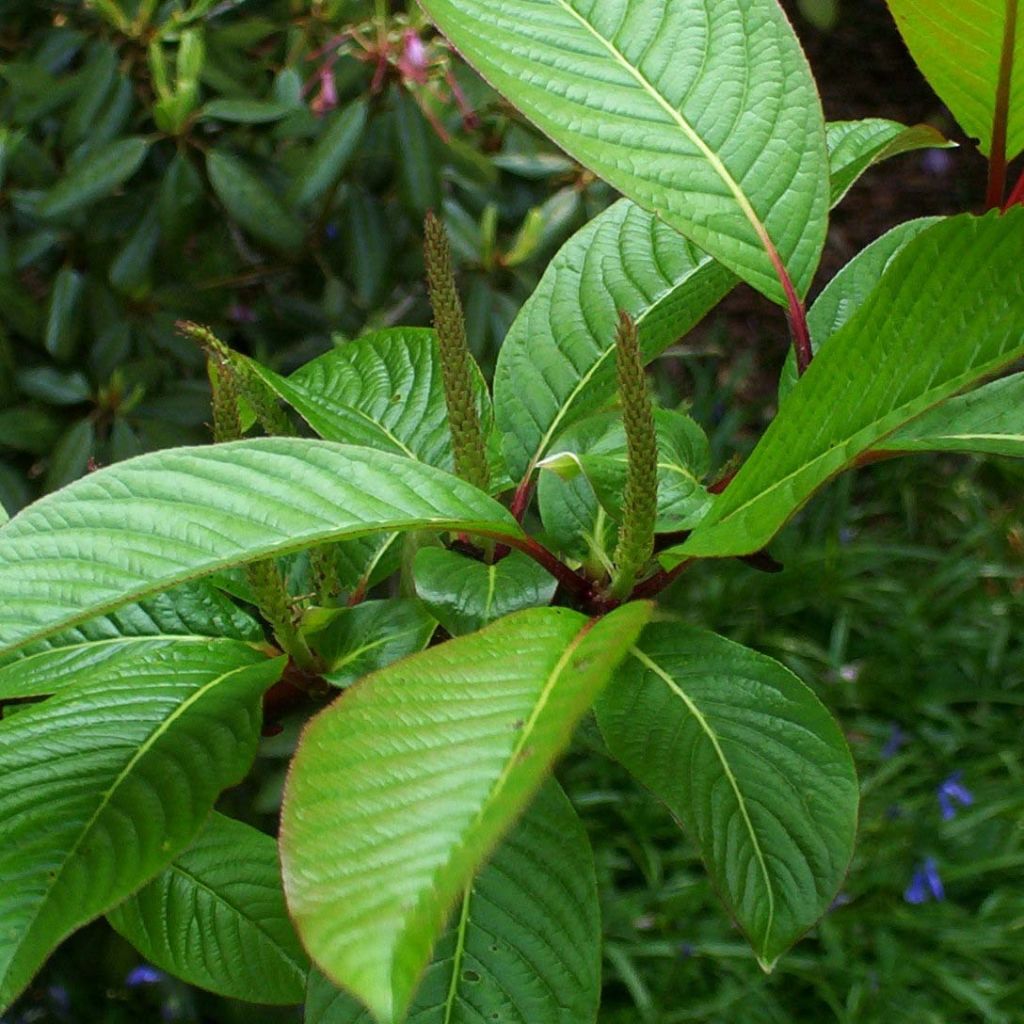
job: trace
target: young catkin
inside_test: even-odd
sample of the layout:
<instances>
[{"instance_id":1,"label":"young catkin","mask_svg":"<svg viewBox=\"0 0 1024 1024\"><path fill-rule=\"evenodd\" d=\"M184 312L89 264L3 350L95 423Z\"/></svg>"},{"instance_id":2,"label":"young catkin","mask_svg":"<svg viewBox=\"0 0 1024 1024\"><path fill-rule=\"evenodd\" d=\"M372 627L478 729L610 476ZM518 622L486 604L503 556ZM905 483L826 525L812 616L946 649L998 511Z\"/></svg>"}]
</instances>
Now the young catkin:
<instances>
[{"instance_id":1,"label":"young catkin","mask_svg":"<svg viewBox=\"0 0 1024 1024\"><path fill-rule=\"evenodd\" d=\"M439 345L441 366L452 441L456 475L483 490L488 490L490 475L486 447L476 403L471 357L469 352L462 306L456 286L450 246L443 224L433 213L428 213L425 223L425 264L428 287Z\"/></svg>"},{"instance_id":2,"label":"young catkin","mask_svg":"<svg viewBox=\"0 0 1024 1024\"><path fill-rule=\"evenodd\" d=\"M620 599L629 595L638 574L652 557L654 548L654 534L657 512L657 440L651 400L644 371L636 323L623 311L619 320L616 351L619 390L627 448L627 477L624 495L623 513L615 559L617 569L612 586L612 595Z\"/></svg>"}]
</instances>

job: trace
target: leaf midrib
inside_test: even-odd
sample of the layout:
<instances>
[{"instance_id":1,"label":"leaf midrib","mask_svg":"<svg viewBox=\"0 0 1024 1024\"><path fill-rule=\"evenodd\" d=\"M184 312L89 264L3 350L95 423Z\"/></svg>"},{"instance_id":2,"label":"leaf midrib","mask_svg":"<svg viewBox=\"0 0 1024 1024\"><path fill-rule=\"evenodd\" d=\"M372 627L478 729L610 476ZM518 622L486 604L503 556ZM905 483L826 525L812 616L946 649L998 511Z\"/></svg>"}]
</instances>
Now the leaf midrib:
<instances>
[{"instance_id":1,"label":"leaf midrib","mask_svg":"<svg viewBox=\"0 0 1024 1024\"><path fill-rule=\"evenodd\" d=\"M579 647L599 620L590 619L578 630L558 659L541 688L529 715L519 732L518 739L510 752L500 773L472 819L455 842L449 848L456 851L464 849L494 805L499 799L530 740L537 723L566 667ZM408 918L401 932L390 948L393 963L395 951L406 942L412 920ZM438 874L446 870L453 861L449 857L436 871L428 891L432 896Z\"/></svg>"},{"instance_id":2,"label":"leaf midrib","mask_svg":"<svg viewBox=\"0 0 1024 1024\"><path fill-rule=\"evenodd\" d=\"M627 71L644 90L669 116L708 162L733 195L742 211L768 253L775 253L775 247L767 230L746 194L717 154L708 145L681 112L677 111L637 67L633 65L617 46L603 35L565 0L552 0L580 23L594 38L603 45L618 64Z\"/></svg>"},{"instance_id":3,"label":"leaf midrib","mask_svg":"<svg viewBox=\"0 0 1024 1024\"><path fill-rule=\"evenodd\" d=\"M682 701L710 742L727 780L736 798L741 817L746 827L765 886L768 904L768 915L762 940L762 948L767 949L774 923L775 905L774 889L763 850L755 830L743 795L716 733L699 708L671 676L639 648L633 648L632 655L666 684L670 691Z\"/></svg>"},{"instance_id":4,"label":"leaf midrib","mask_svg":"<svg viewBox=\"0 0 1024 1024\"><path fill-rule=\"evenodd\" d=\"M48 905L53 894L66 870L101 815L109 806L113 796L139 762L165 734L174 722L210 691L232 676L252 669L253 665L246 665L230 669L204 684L177 706L170 715L160 721L155 729L138 748L101 797L97 805L64 858L59 869L52 876L32 916L22 934L22 938L9 964L7 975L29 943L40 916ZM107 908L102 908L99 913L104 913Z\"/></svg>"}]
</instances>

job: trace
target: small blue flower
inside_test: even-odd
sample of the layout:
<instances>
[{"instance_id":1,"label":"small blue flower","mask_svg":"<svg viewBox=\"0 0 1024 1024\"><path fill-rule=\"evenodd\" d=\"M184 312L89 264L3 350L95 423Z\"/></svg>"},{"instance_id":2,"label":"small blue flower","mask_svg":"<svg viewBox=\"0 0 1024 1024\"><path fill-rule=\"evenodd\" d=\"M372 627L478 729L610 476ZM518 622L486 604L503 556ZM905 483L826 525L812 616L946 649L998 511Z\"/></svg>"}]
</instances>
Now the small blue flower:
<instances>
[{"instance_id":1,"label":"small blue flower","mask_svg":"<svg viewBox=\"0 0 1024 1024\"><path fill-rule=\"evenodd\" d=\"M955 771L937 787L937 796L943 820L952 820L957 814L955 803L965 807L973 804L974 800L973 794L961 783L963 771Z\"/></svg>"},{"instance_id":2,"label":"small blue flower","mask_svg":"<svg viewBox=\"0 0 1024 1024\"><path fill-rule=\"evenodd\" d=\"M159 983L165 980L165 976L162 972L151 966L146 964L142 964L132 969L125 978L125 985L128 987L137 987L143 985Z\"/></svg>"},{"instance_id":3,"label":"small blue flower","mask_svg":"<svg viewBox=\"0 0 1024 1024\"><path fill-rule=\"evenodd\" d=\"M944 888L934 858L928 857L915 871L910 882L904 893L904 898L907 903L914 904L921 904L931 899L941 902L945 897Z\"/></svg>"},{"instance_id":4,"label":"small blue flower","mask_svg":"<svg viewBox=\"0 0 1024 1024\"><path fill-rule=\"evenodd\" d=\"M889 736L879 755L884 759L890 759L895 756L906 742L907 738L901 727L897 723L893 723L891 727Z\"/></svg>"}]
</instances>

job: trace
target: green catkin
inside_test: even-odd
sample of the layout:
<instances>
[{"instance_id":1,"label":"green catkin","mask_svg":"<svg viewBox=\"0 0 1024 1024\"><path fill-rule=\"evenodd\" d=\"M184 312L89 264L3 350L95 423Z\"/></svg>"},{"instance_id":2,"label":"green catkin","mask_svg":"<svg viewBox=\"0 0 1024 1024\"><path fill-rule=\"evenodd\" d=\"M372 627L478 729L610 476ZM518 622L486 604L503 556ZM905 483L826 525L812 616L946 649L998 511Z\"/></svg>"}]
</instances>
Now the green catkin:
<instances>
[{"instance_id":1,"label":"green catkin","mask_svg":"<svg viewBox=\"0 0 1024 1024\"><path fill-rule=\"evenodd\" d=\"M619 321L616 346L618 381L627 446L627 477L624 495L623 515L615 557L616 571L610 594L620 600L625 599L631 591L639 573L653 556L655 527L657 512L657 467L658 451L653 411L642 360L636 324L628 314L621 312Z\"/></svg>"},{"instance_id":2,"label":"green catkin","mask_svg":"<svg viewBox=\"0 0 1024 1024\"><path fill-rule=\"evenodd\" d=\"M443 225L433 213L428 213L425 223L425 263L428 287L439 344L442 373L452 441L456 475L486 492L490 483L490 473L485 442L478 413L473 383L472 364L467 341L462 305L456 287L450 245Z\"/></svg>"},{"instance_id":3,"label":"green catkin","mask_svg":"<svg viewBox=\"0 0 1024 1024\"><path fill-rule=\"evenodd\" d=\"M261 613L270 626L282 649L288 653L299 667L310 670L314 669L316 659L294 622L292 601L278 566L272 558L246 565L246 578ZM194 324L181 324L180 328L203 346L207 354L207 366L213 392L213 431L215 443L239 440L243 434L239 404L243 389L237 362L230 351L206 329Z\"/></svg>"}]
</instances>

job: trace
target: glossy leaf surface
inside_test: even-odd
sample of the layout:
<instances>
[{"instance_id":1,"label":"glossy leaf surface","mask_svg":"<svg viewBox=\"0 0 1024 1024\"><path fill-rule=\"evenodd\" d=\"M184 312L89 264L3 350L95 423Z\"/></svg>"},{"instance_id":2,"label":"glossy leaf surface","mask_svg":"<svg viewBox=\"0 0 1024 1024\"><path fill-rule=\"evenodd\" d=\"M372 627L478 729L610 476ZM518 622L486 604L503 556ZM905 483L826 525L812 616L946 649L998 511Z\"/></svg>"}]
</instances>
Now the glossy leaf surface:
<instances>
[{"instance_id":1,"label":"glossy leaf surface","mask_svg":"<svg viewBox=\"0 0 1024 1024\"><path fill-rule=\"evenodd\" d=\"M421 0L423 7L463 55L498 90L571 155L637 203L652 212L776 302L786 303L772 257L781 258L801 295L806 292L819 260L827 225L828 163L821 107L810 71L790 24L773 0L456 0Z\"/></svg>"},{"instance_id":2,"label":"glossy leaf surface","mask_svg":"<svg viewBox=\"0 0 1024 1024\"><path fill-rule=\"evenodd\" d=\"M858 788L852 759L838 724L807 687L778 662L713 634L676 621L651 625L597 704L598 722L614 756L693 831L718 892L750 940L760 961L767 968L827 910L843 879L852 854L857 822Z\"/></svg>"},{"instance_id":3,"label":"glossy leaf surface","mask_svg":"<svg viewBox=\"0 0 1024 1024\"><path fill-rule=\"evenodd\" d=\"M509 616L481 632L445 643L364 679L307 726L290 770L282 814L282 859L288 904L306 947L322 970L371 1009L381 1024L402 1020L449 912L497 842L522 811L569 740L571 732L650 617L650 605L634 603L596 622L567 609L535 609Z\"/></svg>"},{"instance_id":4,"label":"glossy leaf surface","mask_svg":"<svg viewBox=\"0 0 1024 1024\"><path fill-rule=\"evenodd\" d=\"M1005 76L1008 87L1007 157L1011 160L1024 149L1024 45L1024 18L1018 9L1018 0L886 0L898 27L912 55L932 86L949 108L968 136L979 139L982 152L987 156L991 151L996 110L1001 78ZM1016 30L1008 34L1010 11L1015 15Z\"/></svg>"},{"instance_id":5,"label":"glossy leaf surface","mask_svg":"<svg viewBox=\"0 0 1024 1024\"><path fill-rule=\"evenodd\" d=\"M555 781L549 781L476 877L439 942L409 1011L408 1024L476 1024L480 1021L499 1021L503 1024L581 1024L595 1020L600 992L600 925L593 859L586 833L571 804ZM306 1024L373 1024L373 1018L355 999L340 991L320 973L311 974L306 1004Z\"/></svg>"},{"instance_id":6,"label":"glossy leaf surface","mask_svg":"<svg viewBox=\"0 0 1024 1024\"><path fill-rule=\"evenodd\" d=\"M625 199L606 210L570 239L554 258L538 286L517 317L499 353L494 385L496 422L505 435L505 454L511 476L522 479L549 450L551 443L573 423L603 406L615 391L615 335L619 309L630 313L637 322L644 359L650 361L670 346L735 286L736 278L723 267L679 237L676 232Z\"/></svg>"},{"instance_id":7,"label":"glossy leaf surface","mask_svg":"<svg viewBox=\"0 0 1024 1024\"><path fill-rule=\"evenodd\" d=\"M893 157L919 150L937 148L955 148L956 144L946 140L938 130L926 123L909 127L880 117L853 121L829 122L827 126L827 139L830 156L831 204L837 205L861 175L876 164Z\"/></svg>"},{"instance_id":8,"label":"glossy leaf surface","mask_svg":"<svg viewBox=\"0 0 1024 1024\"><path fill-rule=\"evenodd\" d=\"M948 400L902 428L876 446L876 450L904 452L941 451L1024 457L1024 374L1019 373L983 386L964 395Z\"/></svg>"},{"instance_id":9,"label":"glossy leaf surface","mask_svg":"<svg viewBox=\"0 0 1024 1024\"><path fill-rule=\"evenodd\" d=\"M326 440L366 446L416 459L449 471L453 468L452 445L436 336L432 330L417 328L396 328L371 334L332 350L284 378L254 363L248 364ZM484 435L492 433L493 415L484 379L477 373L477 404Z\"/></svg>"},{"instance_id":10,"label":"glossy leaf surface","mask_svg":"<svg viewBox=\"0 0 1024 1024\"><path fill-rule=\"evenodd\" d=\"M137 658L131 670L79 685L0 722L0 818L5 824L0 852L0 1007L9 1006L57 944L76 928L113 907L150 878L188 845L203 823L221 790L240 781L251 764L259 737L262 693L275 681L285 665L238 644L210 641L207 645L187 644Z\"/></svg>"},{"instance_id":11,"label":"glossy leaf surface","mask_svg":"<svg viewBox=\"0 0 1024 1024\"><path fill-rule=\"evenodd\" d=\"M286 912L275 840L244 823L213 813L192 843L149 883L106 915L111 924L148 962L193 985L236 999L263 1004L292 1004L303 1001L308 962Z\"/></svg>"},{"instance_id":12,"label":"glossy leaf surface","mask_svg":"<svg viewBox=\"0 0 1024 1024\"><path fill-rule=\"evenodd\" d=\"M692 528L707 512L713 499L700 481L711 467L708 440L700 428L689 416L667 410L655 410L654 416L658 442L658 483L656 532L669 532ZM542 468L566 480L582 472L587 477L600 503L616 522L621 521L628 461L625 431L619 413L609 413L594 416L580 422L552 447L556 450L541 463Z\"/></svg>"},{"instance_id":13,"label":"glossy leaf surface","mask_svg":"<svg viewBox=\"0 0 1024 1024\"><path fill-rule=\"evenodd\" d=\"M432 467L380 452L315 440L271 438L222 445L169 450L133 459L99 471L32 505L4 527L0 540L0 647L12 648L204 573L338 539L403 528L479 530L518 534L519 527L505 509L470 486ZM65 567L73 558L78 571L69 579Z\"/></svg>"},{"instance_id":14,"label":"glossy leaf surface","mask_svg":"<svg viewBox=\"0 0 1024 1024\"><path fill-rule=\"evenodd\" d=\"M512 612L549 604L558 588L555 579L533 560L514 550L496 563L488 564L444 548L421 548L415 555L413 578L417 594L447 631L454 636L471 633Z\"/></svg>"},{"instance_id":15,"label":"glossy leaf surface","mask_svg":"<svg viewBox=\"0 0 1024 1024\"><path fill-rule=\"evenodd\" d=\"M902 425L986 375L992 374L1024 353L1024 209L999 216L949 218L919 234L899 253L867 300L839 332L825 344L742 469L684 545L662 556L670 563L688 555L715 556L748 554L760 550L820 486ZM846 400L855 391L857 402Z\"/></svg>"},{"instance_id":16,"label":"glossy leaf surface","mask_svg":"<svg viewBox=\"0 0 1024 1024\"><path fill-rule=\"evenodd\" d=\"M315 622L308 626L310 644L325 662L324 678L334 686L345 688L363 676L419 651L426 647L436 629L436 620L419 601L402 599L363 602L353 607L334 610L320 610L316 614L323 623Z\"/></svg>"}]
</instances>

